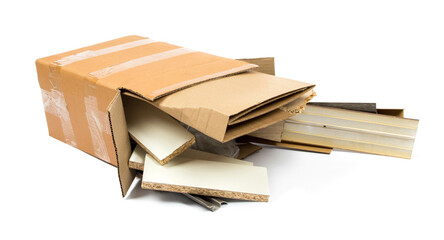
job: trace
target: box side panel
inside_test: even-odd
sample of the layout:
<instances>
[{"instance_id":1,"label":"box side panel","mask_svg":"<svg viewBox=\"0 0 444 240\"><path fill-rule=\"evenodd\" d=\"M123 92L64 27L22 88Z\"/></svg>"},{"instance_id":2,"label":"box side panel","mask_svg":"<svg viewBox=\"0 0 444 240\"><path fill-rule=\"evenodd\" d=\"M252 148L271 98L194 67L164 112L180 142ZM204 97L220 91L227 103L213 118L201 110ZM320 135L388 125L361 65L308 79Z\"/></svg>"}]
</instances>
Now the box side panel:
<instances>
[{"instance_id":1,"label":"box side panel","mask_svg":"<svg viewBox=\"0 0 444 240\"><path fill-rule=\"evenodd\" d=\"M54 64L48 64L43 61L36 61L39 82L41 89L43 101L47 118L48 127L50 135L57 139L88 153L100 159L113 165L117 164L114 147L112 141L107 113L106 109L113 98L115 94L116 90L109 89L104 87L92 85L81 76L69 71L64 71L61 67Z\"/></svg>"}]
</instances>

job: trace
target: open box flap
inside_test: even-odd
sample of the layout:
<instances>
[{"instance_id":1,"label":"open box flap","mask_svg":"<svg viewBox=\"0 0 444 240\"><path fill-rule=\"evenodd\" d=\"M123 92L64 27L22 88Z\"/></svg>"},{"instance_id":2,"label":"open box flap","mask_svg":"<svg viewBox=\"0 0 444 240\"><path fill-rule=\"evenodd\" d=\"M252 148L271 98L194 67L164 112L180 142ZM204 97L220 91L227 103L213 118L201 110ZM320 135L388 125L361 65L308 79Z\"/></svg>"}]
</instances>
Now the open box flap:
<instances>
[{"instance_id":1,"label":"open box flap","mask_svg":"<svg viewBox=\"0 0 444 240\"><path fill-rule=\"evenodd\" d=\"M129 168L129 164L128 161L131 155L131 149L129 136L126 123L122 100L120 92L118 92L108 108L108 115L109 117L112 136L116 154L118 171L119 181L121 186L122 196L125 196L129 189L136 175L136 171Z\"/></svg>"},{"instance_id":2,"label":"open box flap","mask_svg":"<svg viewBox=\"0 0 444 240\"><path fill-rule=\"evenodd\" d=\"M254 71L249 71L244 73L234 75L216 79L185 89L164 97L154 102L155 104L164 108L207 108L219 112L236 119L253 110L266 104L305 90L310 87L315 86L312 84L278 77Z\"/></svg>"}]
</instances>

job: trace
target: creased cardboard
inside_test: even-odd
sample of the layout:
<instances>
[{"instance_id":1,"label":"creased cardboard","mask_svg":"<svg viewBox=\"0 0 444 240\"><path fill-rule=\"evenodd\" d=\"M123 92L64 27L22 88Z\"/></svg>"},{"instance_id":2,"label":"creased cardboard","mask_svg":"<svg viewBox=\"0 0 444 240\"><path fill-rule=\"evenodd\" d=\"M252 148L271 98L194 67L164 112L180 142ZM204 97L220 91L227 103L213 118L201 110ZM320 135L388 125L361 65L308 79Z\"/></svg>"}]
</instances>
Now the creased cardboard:
<instances>
[{"instance_id":1,"label":"creased cardboard","mask_svg":"<svg viewBox=\"0 0 444 240\"><path fill-rule=\"evenodd\" d=\"M314 85L297 81L281 78L261 73L251 71L217 79L200 84L171 94L153 102L156 106L182 122L221 142L225 142L276 122L295 114L290 111L283 111L278 109L301 98L304 93L310 92ZM305 105L307 101L301 101L301 105ZM311 98L306 96L303 100Z\"/></svg>"}]
</instances>

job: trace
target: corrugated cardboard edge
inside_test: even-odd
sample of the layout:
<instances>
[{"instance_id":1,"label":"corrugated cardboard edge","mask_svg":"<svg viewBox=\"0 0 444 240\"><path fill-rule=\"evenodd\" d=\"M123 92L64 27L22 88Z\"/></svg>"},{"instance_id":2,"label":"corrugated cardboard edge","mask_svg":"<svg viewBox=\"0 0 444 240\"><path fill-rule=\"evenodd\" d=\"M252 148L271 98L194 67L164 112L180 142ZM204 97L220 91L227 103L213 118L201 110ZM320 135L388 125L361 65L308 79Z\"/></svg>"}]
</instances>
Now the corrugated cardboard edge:
<instances>
[{"instance_id":1,"label":"corrugated cardboard edge","mask_svg":"<svg viewBox=\"0 0 444 240\"><path fill-rule=\"evenodd\" d=\"M161 191L176 192L194 194L208 196L227 198L234 199L246 200L264 202L268 202L269 196L267 195L255 194L238 192L226 191L211 189L183 186L168 184L164 184L149 182L142 182L142 188L146 189L159 190Z\"/></svg>"},{"instance_id":2,"label":"corrugated cardboard edge","mask_svg":"<svg viewBox=\"0 0 444 240\"><path fill-rule=\"evenodd\" d=\"M122 195L124 198L128 191L133 181L136 176L136 171L129 168L128 164L131 153L131 148L130 141L127 128L122 99L119 91L118 90L115 97L112 101L108 109L108 115L110 123L111 133L116 153L118 173L119 180L121 188Z\"/></svg>"}]
</instances>

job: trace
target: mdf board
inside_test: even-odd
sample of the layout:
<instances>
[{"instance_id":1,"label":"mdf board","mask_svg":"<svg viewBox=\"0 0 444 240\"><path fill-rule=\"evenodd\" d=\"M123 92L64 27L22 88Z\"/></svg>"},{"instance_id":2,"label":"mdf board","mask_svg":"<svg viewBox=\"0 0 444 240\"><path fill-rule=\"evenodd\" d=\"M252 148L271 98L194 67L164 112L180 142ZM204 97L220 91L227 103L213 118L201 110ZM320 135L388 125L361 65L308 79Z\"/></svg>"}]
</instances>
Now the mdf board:
<instances>
[{"instance_id":1,"label":"mdf board","mask_svg":"<svg viewBox=\"0 0 444 240\"><path fill-rule=\"evenodd\" d=\"M175 120L167 114L148 103L128 96L123 96L123 100L128 131L133 139L148 153L162 165L166 164L170 160L181 153L193 144L194 144L195 140L194 136L190 133Z\"/></svg>"},{"instance_id":2,"label":"mdf board","mask_svg":"<svg viewBox=\"0 0 444 240\"><path fill-rule=\"evenodd\" d=\"M266 168L242 164L203 160L182 158L178 157L163 167L147 153L145 159L144 170L142 182L142 188L156 190L195 194L208 196L229 198L256 201L268 201L269 196L269 192L267 172Z\"/></svg>"},{"instance_id":3,"label":"mdf board","mask_svg":"<svg viewBox=\"0 0 444 240\"><path fill-rule=\"evenodd\" d=\"M285 123L282 138L283 141L298 142L313 144L369 153L391 156L410 159L418 124L417 120L401 118L397 117L339 109L314 106L307 106L304 112L296 116L290 117Z\"/></svg>"}]
</instances>

